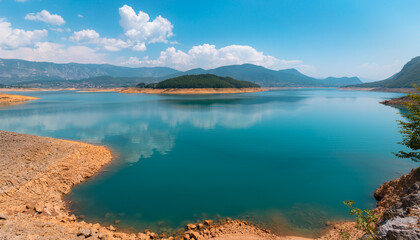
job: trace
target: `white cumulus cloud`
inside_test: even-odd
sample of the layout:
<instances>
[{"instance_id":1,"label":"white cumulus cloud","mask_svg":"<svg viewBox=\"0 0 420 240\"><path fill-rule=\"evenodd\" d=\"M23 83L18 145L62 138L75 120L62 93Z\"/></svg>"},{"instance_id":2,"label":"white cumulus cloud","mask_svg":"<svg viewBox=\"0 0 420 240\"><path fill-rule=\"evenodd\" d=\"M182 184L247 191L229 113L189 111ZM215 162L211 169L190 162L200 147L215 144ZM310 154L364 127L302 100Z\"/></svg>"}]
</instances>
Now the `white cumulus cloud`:
<instances>
[{"instance_id":1,"label":"white cumulus cloud","mask_svg":"<svg viewBox=\"0 0 420 240\"><path fill-rule=\"evenodd\" d=\"M134 41L138 41L142 42L151 43L162 42L167 43L169 38L173 35L173 26L169 20L160 16L156 17L153 21L150 21L150 17L147 13L140 11L137 15L133 8L127 5L125 5L119 9L120 18L120 24L124 31L126 36L130 39Z\"/></svg>"},{"instance_id":2,"label":"white cumulus cloud","mask_svg":"<svg viewBox=\"0 0 420 240\"><path fill-rule=\"evenodd\" d=\"M220 66L242 64L248 63L258 65L275 70L289 68L296 68L303 72L310 72L316 69L312 66L304 64L299 60L284 60L276 58L272 56L266 55L262 52L257 50L250 46L240 45L232 45L217 49L215 45L203 44L204 45L193 46L188 52L184 52L173 47L170 47L160 53L160 56L156 59L151 60L147 57L140 59L135 57L131 57L126 61L122 63L123 65L144 66L166 66L181 70L186 70L196 68L210 69L220 67Z\"/></svg>"},{"instance_id":3,"label":"white cumulus cloud","mask_svg":"<svg viewBox=\"0 0 420 240\"><path fill-rule=\"evenodd\" d=\"M46 10L42 10L41 12L37 13L30 13L25 16L26 21L27 20L36 21L40 21L44 22L48 24L54 25L58 25L59 26L65 24L65 22L63 18L59 15L55 14L51 14Z\"/></svg>"},{"instance_id":4,"label":"white cumulus cloud","mask_svg":"<svg viewBox=\"0 0 420 240\"><path fill-rule=\"evenodd\" d=\"M75 31L70 38L72 41L84 44L95 44L99 47L109 51L118 51L123 49L130 48L135 51L145 51L147 48L146 44L159 42L168 43L168 40L173 34L172 30L173 26L170 21L160 16L156 17L152 22L148 14L141 11L137 14L131 6L125 5L119 9L120 19L120 24L124 31L124 35L120 38L107 38L101 37L99 33L91 29L87 29L79 31Z\"/></svg>"},{"instance_id":5,"label":"white cumulus cloud","mask_svg":"<svg viewBox=\"0 0 420 240\"><path fill-rule=\"evenodd\" d=\"M133 47L133 43L130 41L125 41L120 39L110 38L101 38L99 34L94 30L90 29L87 29L83 30L74 32L72 36L70 38L72 41L87 44L95 44L100 47L108 51L118 51L127 48L131 47L135 48L136 46Z\"/></svg>"},{"instance_id":6,"label":"white cumulus cloud","mask_svg":"<svg viewBox=\"0 0 420 240\"><path fill-rule=\"evenodd\" d=\"M70 37L72 41L79 42L93 42L97 41L100 37L99 33L98 33L94 30L88 29L84 29L86 30L77 31L72 34L74 35Z\"/></svg>"},{"instance_id":7,"label":"white cumulus cloud","mask_svg":"<svg viewBox=\"0 0 420 240\"><path fill-rule=\"evenodd\" d=\"M27 31L20 29L14 29L11 27L11 23L4 21L4 19L0 19L0 48L9 49L15 49L23 46L27 46L32 45L37 42L43 39L48 36L48 31L44 29L42 30Z\"/></svg>"}]
</instances>

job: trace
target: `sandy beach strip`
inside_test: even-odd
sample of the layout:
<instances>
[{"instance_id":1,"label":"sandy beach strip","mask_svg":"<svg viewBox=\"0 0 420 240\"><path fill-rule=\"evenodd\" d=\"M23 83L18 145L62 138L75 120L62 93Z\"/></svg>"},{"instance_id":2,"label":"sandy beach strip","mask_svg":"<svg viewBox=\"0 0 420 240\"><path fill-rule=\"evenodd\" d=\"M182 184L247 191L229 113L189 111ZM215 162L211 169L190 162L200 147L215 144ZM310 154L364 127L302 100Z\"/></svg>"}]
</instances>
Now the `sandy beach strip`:
<instances>
[{"instance_id":1,"label":"sandy beach strip","mask_svg":"<svg viewBox=\"0 0 420 240\"><path fill-rule=\"evenodd\" d=\"M40 98L26 96L20 95L8 94L4 93L0 93L0 106L4 106L17 104L22 103L26 101L36 100Z\"/></svg>"}]
</instances>

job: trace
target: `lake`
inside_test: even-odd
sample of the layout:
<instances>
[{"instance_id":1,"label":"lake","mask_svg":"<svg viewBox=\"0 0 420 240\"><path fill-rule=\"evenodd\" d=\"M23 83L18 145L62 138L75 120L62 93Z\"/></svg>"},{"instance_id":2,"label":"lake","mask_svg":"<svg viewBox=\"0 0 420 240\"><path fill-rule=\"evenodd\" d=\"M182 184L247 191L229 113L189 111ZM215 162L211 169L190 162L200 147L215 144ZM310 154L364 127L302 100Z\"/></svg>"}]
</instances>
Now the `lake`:
<instances>
[{"instance_id":1,"label":"lake","mask_svg":"<svg viewBox=\"0 0 420 240\"><path fill-rule=\"evenodd\" d=\"M403 96L399 93L351 91L342 91L334 89L289 89L255 93L195 96L181 96L105 93L80 93L73 91L39 92L23 92L19 94L40 97L39 100L0 109L0 129L10 131L86 142L110 147L115 154L115 160L99 174L74 188L68 199L73 212L87 221L96 221L121 228L142 231L147 228L160 232L166 231L170 232L198 220L223 218L227 217L244 219L283 233L298 232L304 235L315 236L325 227L327 221L349 219L348 211L341 202L349 199L354 200L360 208L375 208L373 193L380 184L406 173L416 165L410 161L396 158L392 153L402 149L397 143L401 140L396 120L401 119L398 109L380 104L383 100Z\"/></svg>"}]
</instances>

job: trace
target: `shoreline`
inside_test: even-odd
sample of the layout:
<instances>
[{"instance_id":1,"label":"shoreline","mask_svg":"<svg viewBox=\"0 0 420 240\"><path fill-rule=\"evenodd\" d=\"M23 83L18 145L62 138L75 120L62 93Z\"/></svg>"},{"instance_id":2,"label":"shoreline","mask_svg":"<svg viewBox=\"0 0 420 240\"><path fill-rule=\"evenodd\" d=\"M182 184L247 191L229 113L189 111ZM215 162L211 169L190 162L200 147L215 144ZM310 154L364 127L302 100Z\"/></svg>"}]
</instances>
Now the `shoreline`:
<instances>
[{"instance_id":1,"label":"shoreline","mask_svg":"<svg viewBox=\"0 0 420 240\"><path fill-rule=\"evenodd\" d=\"M352 87L339 87L338 90L351 91L364 91L383 92L388 92L403 93L414 92L417 90L414 88L380 88L376 87L370 88Z\"/></svg>"},{"instance_id":2,"label":"shoreline","mask_svg":"<svg viewBox=\"0 0 420 240\"><path fill-rule=\"evenodd\" d=\"M89 223L79 219L70 211L64 197L71 192L72 187L100 174L115 158L111 150L103 146L97 146L81 142L66 140L9 132L0 130L0 166L0 230L0 239L40 239L78 239L82 238L97 239L121 239L146 240L155 239L178 240L185 239L250 240L259 239L282 240L341 239L343 229L351 234L350 239L358 239L363 236L363 232L355 228L355 222L341 222L329 223L323 235L317 238L287 235L283 236L273 234L268 230L242 220L232 220L228 218L216 221L210 220L188 224L185 229L179 229L173 236L163 232L161 235L146 230L138 233L120 231L111 225L105 226L98 223ZM405 197L411 194L410 186L420 179L420 170L414 169L411 173L385 183L378 188L374 195L378 202L374 211L382 215Z\"/></svg>"},{"instance_id":3,"label":"shoreline","mask_svg":"<svg viewBox=\"0 0 420 240\"><path fill-rule=\"evenodd\" d=\"M0 91L0 107L2 106L6 106L19 104L23 103L27 101L37 100L41 98L33 97L26 96L2 93Z\"/></svg>"},{"instance_id":4,"label":"shoreline","mask_svg":"<svg viewBox=\"0 0 420 240\"><path fill-rule=\"evenodd\" d=\"M50 88L0 88L0 91L19 92L45 91L75 91L83 93L104 92L113 92L120 93L137 94L139 93L144 94L158 94L189 95L220 94L242 93L259 92L268 91L268 88L181 88L159 89L144 88L128 87L121 87L119 88L56 88L58 89Z\"/></svg>"},{"instance_id":5,"label":"shoreline","mask_svg":"<svg viewBox=\"0 0 420 240\"><path fill-rule=\"evenodd\" d=\"M147 94L177 94L181 95L186 94L184 95L193 94L218 94L239 93L260 92L267 91L267 89L261 88L176 88L162 89L140 88L127 88L117 91L120 93L125 93L134 94L138 93Z\"/></svg>"},{"instance_id":6,"label":"shoreline","mask_svg":"<svg viewBox=\"0 0 420 240\"><path fill-rule=\"evenodd\" d=\"M98 223L88 223L84 221L79 221L75 215L71 213L66 202L63 198L70 192L72 187L85 181L101 172L103 168L112 162L113 154L108 148L80 142L9 132L0 130L0 163L2 167L0 171L0 239L36 238L57 239L77 239L81 236L91 239L185 239L187 235L191 239L251 239L306 240L312 239L295 236L277 236L265 230L241 220L226 220L213 223L212 219L200 223L188 224L186 230L175 236L159 235L149 231L142 233L132 233L119 231L112 226L102 226Z\"/></svg>"},{"instance_id":7,"label":"shoreline","mask_svg":"<svg viewBox=\"0 0 420 240\"><path fill-rule=\"evenodd\" d=\"M206 222L194 222L195 227L182 232L172 238L168 235L157 236L156 233L148 232L136 234L117 230L111 226L102 226L97 223L88 223L79 220L72 214L63 198L70 192L72 187L104 171L104 167L115 162L115 155L108 148L75 141L57 139L0 131L0 171L0 239L6 234L4 239L15 239L14 231L31 236L55 236L50 239L56 239L65 235L65 239L77 239L77 236L87 236L92 239L103 239L99 236L108 236L108 239L167 239L184 239L188 233L189 239L253 239L304 240L315 239L296 236L278 236L265 229L241 220L234 220L228 219L207 225ZM338 222L330 224L324 235L317 239L340 239L341 228L351 232L353 240L361 237L362 233L354 228L355 222ZM382 213L386 210L380 200L375 211ZM15 160L15 166L7 158ZM8 166L12 166L12 172L8 172ZM376 196L382 193L375 193ZM50 226L52 222L55 226Z\"/></svg>"}]
</instances>

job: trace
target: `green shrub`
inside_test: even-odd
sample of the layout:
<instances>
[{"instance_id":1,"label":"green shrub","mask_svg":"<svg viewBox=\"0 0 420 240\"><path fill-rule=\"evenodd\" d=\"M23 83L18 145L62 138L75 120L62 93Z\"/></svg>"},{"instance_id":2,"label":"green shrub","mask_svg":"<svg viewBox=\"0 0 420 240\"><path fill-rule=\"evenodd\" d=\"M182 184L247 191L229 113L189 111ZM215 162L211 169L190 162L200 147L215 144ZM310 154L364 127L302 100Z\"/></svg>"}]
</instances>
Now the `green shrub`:
<instances>
[{"instance_id":1,"label":"green shrub","mask_svg":"<svg viewBox=\"0 0 420 240\"><path fill-rule=\"evenodd\" d=\"M377 235L376 224L380 217L379 215L375 214L373 210L363 210L355 207L355 202L350 200L346 200L348 201L344 201L344 205L350 208L350 215L355 216L356 218L356 228L361 230L365 233L369 240L370 239L379 239L381 238Z\"/></svg>"}]
</instances>

